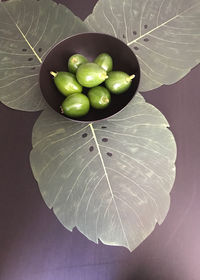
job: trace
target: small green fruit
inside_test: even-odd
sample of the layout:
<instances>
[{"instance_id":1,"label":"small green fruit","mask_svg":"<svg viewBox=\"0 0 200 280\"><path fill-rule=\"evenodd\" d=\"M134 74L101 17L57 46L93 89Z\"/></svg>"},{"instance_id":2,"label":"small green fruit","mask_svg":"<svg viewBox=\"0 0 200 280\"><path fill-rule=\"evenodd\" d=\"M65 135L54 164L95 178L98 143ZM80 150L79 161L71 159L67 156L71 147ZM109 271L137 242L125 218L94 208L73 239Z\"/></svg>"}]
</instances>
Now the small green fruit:
<instances>
[{"instance_id":1,"label":"small green fruit","mask_svg":"<svg viewBox=\"0 0 200 280\"><path fill-rule=\"evenodd\" d=\"M76 73L76 76L78 81L81 85L89 88L97 86L103 82L104 82L106 78L108 78L106 71L99 66L95 63L85 63L81 65L80 65Z\"/></svg>"},{"instance_id":2,"label":"small green fruit","mask_svg":"<svg viewBox=\"0 0 200 280\"><path fill-rule=\"evenodd\" d=\"M126 91L130 87L132 80L135 76L136 75L132 75L130 76L124 72L120 71L113 71L109 73L108 74L108 78L105 82L105 84L108 90L113 93L116 94L120 94Z\"/></svg>"},{"instance_id":3,"label":"small green fruit","mask_svg":"<svg viewBox=\"0 0 200 280\"><path fill-rule=\"evenodd\" d=\"M111 100L111 96L109 92L105 87L101 86L98 86L93 88L88 91L88 95L90 102L91 106L96 109L102 109L106 108L109 105Z\"/></svg>"},{"instance_id":4,"label":"small green fruit","mask_svg":"<svg viewBox=\"0 0 200 280\"><path fill-rule=\"evenodd\" d=\"M107 73L108 72L112 71L113 66L113 62L112 58L109 54L105 53L101 53L103 54L98 55L94 62L104 69Z\"/></svg>"},{"instance_id":5,"label":"small green fruit","mask_svg":"<svg viewBox=\"0 0 200 280\"><path fill-rule=\"evenodd\" d=\"M70 117L77 118L83 116L87 114L90 108L90 105L89 100L87 96L81 93L76 93L67 97L63 102L61 108L61 112Z\"/></svg>"},{"instance_id":6,"label":"small green fruit","mask_svg":"<svg viewBox=\"0 0 200 280\"><path fill-rule=\"evenodd\" d=\"M54 76L54 82L57 88L63 95L67 96L74 93L80 93L82 90L82 86L78 83L74 74L67 72L58 72L56 73L52 71L49 73Z\"/></svg>"},{"instance_id":7,"label":"small green fruit","mask_svg":"<svg viewBox=\"0 0 200 280\"><path fill-rule=\"evenodd\" d=\"M84 63L88 62L87 58L80 54L75 54L71 56L68 61L68 68L69 72L73 73L74 74L75 74L79 66Z\"/></svg>"}]
</instances>

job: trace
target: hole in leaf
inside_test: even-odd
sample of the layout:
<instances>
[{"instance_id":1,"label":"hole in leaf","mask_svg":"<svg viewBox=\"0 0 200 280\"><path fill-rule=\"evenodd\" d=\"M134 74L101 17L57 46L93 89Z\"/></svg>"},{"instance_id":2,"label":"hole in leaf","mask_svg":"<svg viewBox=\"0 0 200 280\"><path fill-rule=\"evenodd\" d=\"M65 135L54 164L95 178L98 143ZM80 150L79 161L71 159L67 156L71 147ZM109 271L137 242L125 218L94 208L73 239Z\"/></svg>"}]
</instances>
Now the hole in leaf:
<instances>
[{"instance_id":1,"label":"hole in leaf","mask_svg":"<svg viewBox=\"0 0 200 280\"><path fill-rule=\"evenodd\" d=\"M41 52L42 50L42 48L39 48L38 51Z\"/></svg>"},{"instance_id":2,"label":"hole in leaf","mask_svg":"<svg viewBox=\"0 0 200 280\"><path fill-rule=\"evenodd\" d=\"M94 147L92 146L91 147L90 145L89 150L91 153L94 149Z\"/></svg>"},{"instance_id":3,"label":"hole in leaf","mask_svg":"<svg viewBox=\"0 0 200 280\"><path fill-rule=\"evenodd\" d=\"M85 133L83 135L82 133L82 138L88 137L86 136L89 134Z\"/></svg>"},{"instance_id":4,"label":"hole in leaf","mask_svg":"<svg viewBox=\"0 0 200 280\"><path fill-rule=\"evenodd\" d=\"M123 33L123 38L127 38L126 37Z\"/></svg>"},{"instance_id":5,"label":"hole in leaf","mask_svg":"<svg viewBox=\"0 0 200 280\"><path fill-rule=\"evenodd\" d=\"M139 50L139 49L136 45L134 48L135 50Z\"/></svg>"},{"instance_id":6,"label":"hole in leaf","mask_svg":"<svg viewBox=\"0 0 200 280\"><path fill-rule=\"evenodd\" d=\"M147 38L145 38L144 41L147 42L150 40Z\"/></svg>"},{"instance_id":7,"label":"hole in leaf","mask_svg":"<svg viewBox=\"0 0 200 280\"><path fill-rule=\"evenodd\" d=\"M147 29L148 25L146 24L145 23L144 28Z\"/></svg>"},{"instance_id":8,"label":"hole in leaf","mask_svg":"<svg viewBox=\"0 0 200 280\"><path fill-rule=\"evenodd\" d=\"M25 48L23 48L22 51L25 52L28 50Z\"/></svg>"},{"instance_id":9,"label":"hole in leaf","mask_svg":"<svg viewBox=\"0 0 200 280\"><path fill-rule=\"evenodd\" d=\"M30 69L34 70L37 68L33 67Z\"/></svg>"},{"instance_id":10,"label":"hole in leaf","mask_svg":"<svg viewBox=\"0 0 200 280\"><path fill-rule=\"evenodd\" d=\"M112 157L112 153L108 152L107 151L107 155L110 157Z\"/></svg>"},{"instance_id":11,"label":"hole in leaf","mask_svg":"<svg viewBox=\"0 0 200 280\"><path fill-rule=\"evenodd\" d=\"M137 35L137 32L135 31L133 31L133 35Z\"/></svg>"},{"instance_id":12,"label":"hole in leaf","mask_svg":"<svg viewBox=\"0 0 200 280\"><path fill-rule=\"evenodd\" d=\"M28 61L32 61L34 59L32 58L28 58Z\"/></svg>"},{"instance_id":13,"label":"hole in leaf","mask_svg":"<svg viewBox=\"0 0 200 280\"><path fill-rule=\"evenodd\" d=\"M100 127L103 129L104 129L108 128L105 126Z\"/></svg>"},{"instance_id":14,"label":"hole in leaf","mask_svg":"<svg viewBox=\"0 0 200 280\"><path fill-rule=\"evenodd\" d=\"M108 142L108 138L104 138L103 137L102 142Z\"/></svg>"}]
</instances>

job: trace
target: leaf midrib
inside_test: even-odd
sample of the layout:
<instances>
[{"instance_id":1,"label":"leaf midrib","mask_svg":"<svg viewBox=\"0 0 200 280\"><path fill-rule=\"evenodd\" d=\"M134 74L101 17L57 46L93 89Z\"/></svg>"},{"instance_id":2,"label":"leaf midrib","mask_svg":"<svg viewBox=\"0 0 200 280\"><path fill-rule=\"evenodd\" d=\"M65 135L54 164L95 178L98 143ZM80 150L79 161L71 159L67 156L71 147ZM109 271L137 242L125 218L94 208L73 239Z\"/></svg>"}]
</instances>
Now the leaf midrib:
<instances>
[{"instance_id":1,"label":"leaf midrib","mask_svg":"<svg viewBox=\"0 0 200 280\"><path fill-rule=\"evenodd\" d=\"M39 61L41 64L42 62L42 61L38 54L36 52L34 48L30 43L23 32L15 21L10 13L6 7L4 3L3 6L5 10L9 17L16 27L21 35L32 51Z\"/></svg>"},{"instance_id":2,"label":"leaf midrib","mask_svg":"<svg viewBox=\"0 0 200 280\"><path fill-rule=\"evenodd\" d=\"M95 142L98 152L102 165L105 175L108 185L111 195L113 201L116 209L119 220L123 233L125 239L127 244L127 247L130 248L127 236L126 235L123 225L121 217L116 203L115 198L110 182L106 168L104 162L100 149L96 135L94 130L93 125L91 122L90 125L89 125L92 132L93 138Z\"/></svg>"},{"instance_id":3,"label":"leaf midrib","mask_svg":"<svg viewBox=\"0 0 200 280\"><path fill-rule=\"evenodd\" d=\"M185 10L179 14L166 21L158 26L152 29L139 37L135 39L130 42L127 43L128 46L132 45L132 44L137 42L137 41L151 33L156 30L165 25L171 21L172 21L184 13L188 11L196 6L200 5L200 3L197 3L195 4L189 8Z\"/></svg>"}]
</instances>

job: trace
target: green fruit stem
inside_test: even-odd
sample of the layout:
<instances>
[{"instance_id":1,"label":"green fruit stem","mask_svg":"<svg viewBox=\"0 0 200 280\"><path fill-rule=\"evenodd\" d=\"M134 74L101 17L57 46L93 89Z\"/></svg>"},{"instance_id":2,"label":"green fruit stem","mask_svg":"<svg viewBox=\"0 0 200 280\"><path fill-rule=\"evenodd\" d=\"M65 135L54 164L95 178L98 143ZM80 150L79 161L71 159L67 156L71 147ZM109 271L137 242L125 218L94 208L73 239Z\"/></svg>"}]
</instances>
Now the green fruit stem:
<instances>
[{"instance_id":1,"label":"green fruit stem","mask_svg":"<svg viewBox=\"0 0 200 280\"><path fill-rule=\"evenodd\" d=\"M78 63L78 59L75 57L73 57L72 60L72 62L76 63L77 61Z\"/></svg>"},{"instance_id":2,"label":"green fruit stem","mask_svg":"<svg viewBox=\"0 0 200 280\"><path fill-rule=\"evenodd\" d=\"M55 77L56 77L58 73L56 72L51 71L50 74Z\"/></svg>"},{"instance_id":3,"label":"green fruit stem","mask_svg":"<svg viewBox=\"0 0 200 280\"><path fill-rule=\"evenodd\" d=\"M63 113L64 115L64 111L61 105L60 107L62 115Z\"/></svg>"},{"instance_id":4,"label":"green fruit stem","mask_svg":"<svg viewBox=\"0 0 200 280\"><path fill-rule=\"evenodd\" d=\"M135 79L135 75L134 74L130 76L127 78L127 81L129 81L133 79L134 77Z\"/></svg>"},{"instance_id":5,"label":"green fruit stem","mask_svg":"<svg viewBox=\"0 0 200 280\"><path fill-rule=\"evenodd\" d=\"M109 77L107 74L102 74L102 77L106 79Z\"/></svg>"},{"instance_id":6,"label":"green fruit stem","mask_svg":"<svg viewBox=\"0 0 200 280\"><path fill-rule=\"evenodd\" d=\"M109 102L109 101L108 97L103 97L102 100L103 103L105 104Z\"/></svg>"}]
</instances>

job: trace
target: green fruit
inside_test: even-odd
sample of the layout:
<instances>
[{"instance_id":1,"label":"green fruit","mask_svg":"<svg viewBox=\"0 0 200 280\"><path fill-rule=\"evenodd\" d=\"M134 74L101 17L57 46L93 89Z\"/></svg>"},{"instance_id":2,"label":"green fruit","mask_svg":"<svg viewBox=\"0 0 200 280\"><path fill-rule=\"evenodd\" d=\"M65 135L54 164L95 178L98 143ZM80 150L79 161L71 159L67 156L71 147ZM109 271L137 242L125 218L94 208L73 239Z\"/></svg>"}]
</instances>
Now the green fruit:
<instances>
[{"instance_id":1,"label":"green fruit","mask_svg":"<svg viewBox=\"0 0 200 280\"><path fill-rule=\"evenodd\" d=\"M109 92L105 87L102 86L98 86L93 88L88 91L88 97L90 101L91 106L96 109L103 109L107 107L110 103L111 99L111 96Z\"/></svg>"},{"instance_id":2,"label":"green fruit","mask_svg":"<svg viewBox=\"0 0 200 280\"><path fill-rule=\"evenodd\" d=\"M68 61L68 68L69 72L73 73L75 74L77 70L80 65L87 62L88 61L87 58L86 59L83 55L79 54L75 54L71 56Z\"/></svg>"},{"instance_id":3,"label":"green fruit","mask_svg":"<svg viewBox=\"0 0 200 280\"><path fill-rule=\"evenodd\" d=\"M130 87L132 80L135 76L136 75L132 75L130 76L124 72L120 71L113 71L109 73L108 74L108 78L105 82L105 84L108 90L113 93L116 94L120 94L126 91Z\"/></svg>"},{"instance_id":4,"label":"green fruit","mask_svg":"<svg viewBox=\"0 0 200 280\"><path fill-rule=\"evenodd\" d=\"M63 95L67 96L74 93L80 93L82 90L82 86L78 83L74 74L67 72L58 72L56 73L52 71L49 73L54 76L54 82L57 88Z\"/></svg>"},{"instance_id":5,"label":"green fruit","mask_svg":"<svg viewBox=\"0 0 200 280\"><path fill-rule=\"evenodd\" d=\"M79 117L86 115L88 113L90 106L89 100L87 96L81 93L76 93L67 97L63 102L61 108L61 112L70 117L76 118Z\"/></svg>"},{"instance_id":6,"label":"green fruit","mask_svg":"<svg viewBox=\"0 0 200 280\"><path fill-rule=\"evenodd\" d=\"M107 73L108 72L112 71L113 66L113 62L112 58L109 54L105 53L101 53L103 54L98 55L94 62L104 69Z\"/></svg>"},{"instance_id":7,"label":"green fruit","mask_svg":"<svg viewBox=\"0 0 200 280\"><path fill-rule=\"evenodd\" d=\"M89 88L97 86L103 82L104 82L107 77L108 77L106 71L99 66L95 63L85 63L81 65L80 65L76 73L76 76L78 81L81 85Z\"/></svg>"}]
</instances>

